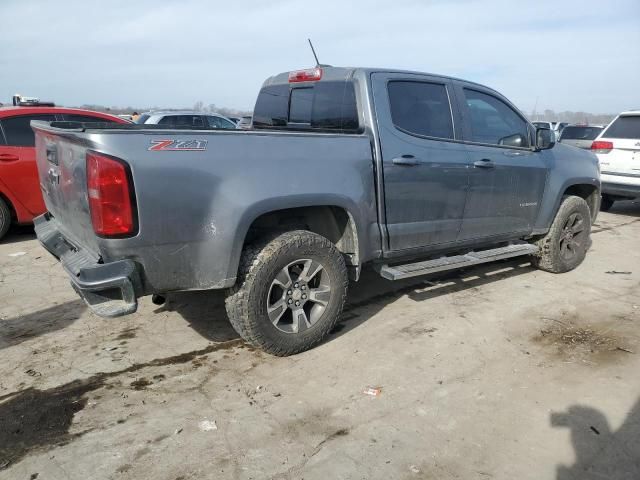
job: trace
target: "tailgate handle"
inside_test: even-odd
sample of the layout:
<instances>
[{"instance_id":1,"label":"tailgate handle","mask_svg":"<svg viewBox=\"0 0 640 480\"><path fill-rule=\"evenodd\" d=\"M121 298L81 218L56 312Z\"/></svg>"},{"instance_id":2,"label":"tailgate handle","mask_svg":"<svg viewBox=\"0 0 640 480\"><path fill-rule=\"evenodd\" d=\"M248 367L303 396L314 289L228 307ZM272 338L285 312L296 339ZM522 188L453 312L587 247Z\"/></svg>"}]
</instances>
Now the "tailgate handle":
<instances>
[{"instance_id":1,"label":"tailgate handle","mask_svg":"<svg viewBox=\"0 0 640 480\"><path fill-rule=\"evenodd\" d=\"M19 157L17 155L11 154L0 154L0 161L7 162L19 161Z\"/></svg>"},{"instance_id":2,"label":"tailgate handle","mask_svg":"<svg viewBox=\"0 0 640 480\"><path fill-rule=\"evenodd\" d=\"M58 185L60 182L60 174L56 172L53 168L48 169L48 174L49 182L53 185Z\"/></svg>"},{"instance_id":3,"label":"tailgate handle","mask_svg":"<svg viewBox=\"0 0 640 480\"><path fill-rule=\"evenodd\" d=\"M474 166L480 168L494 168L495 164L489 159L486 159L486 158L479 161L474 162Z\"/></svg>"},{"instance_id":4,"label":"tailgate handle","mask_svg":"<svg viewBox=\"0 0 640 480\"><path fill-rule=\"evenodd\" d=\"M55 144L50 144L52 145L47 145L46 150L46 154L48 162L57 166L59 165L59 162L57 156L57 149Z\"/></svg>"}]
</instances>

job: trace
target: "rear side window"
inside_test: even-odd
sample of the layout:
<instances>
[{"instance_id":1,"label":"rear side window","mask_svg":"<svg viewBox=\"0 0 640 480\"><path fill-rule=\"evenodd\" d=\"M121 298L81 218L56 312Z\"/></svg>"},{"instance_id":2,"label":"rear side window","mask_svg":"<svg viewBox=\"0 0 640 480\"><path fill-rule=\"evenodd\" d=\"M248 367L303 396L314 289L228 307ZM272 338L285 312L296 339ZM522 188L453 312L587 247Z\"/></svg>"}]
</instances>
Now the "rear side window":
<instances>
[{"instance_id":1,"label":"rear side window","mask_svg":"<svg viewBox=\"0 0 640 480\"><path fill-rule=\"evenodd\" d=\"M236 125L232 122L224 118L215 116L208 116L206 117L209 127L219 129L235 129Z\"/></svg>"},{"instance_id":2,"label":"rear side window","mask_svg":"<svg viewBox=\"0 0 640 480\"><path fill-rule=\"evenodd\" d=\"M529 142L527 123L519 114L504 102L493 96L478 91L464 88L464 91L472 136L471 141L479 143L501 145L503 139L516 135L521 135L524 140L523 146L528 146Z\"/></svg>"},{"instance_id":3,"label":"rear side window","mask_svg":"<svg viewBox=\"0 0 640 480\"><path fill-rule=\"evenodd\" d=\"M111 119L110 119L93 116L84 115L70 114L63 114L63 118L68 121L87 122L113 123L118 123Z\"/></svg>"},{"instance_id":4,"label":"rear side window","mask_svg":"<svg viewBox=\"0 0 640 480\"><path fill-rule=\"evenodd\" d=\"M261 91L258 97L254 111L253 124L254 128L278 128L283 129L333 131L348 133L354 133L360 130L354 84L350 81L322 81L309 86L296 86L292 88L287 84L266 86Z\"/></svg>"},{"instance_id":5,"label":"rear side window","mask_svg":"<svg viewBox=\"0 0 640 480\"><path fill-rule=\"evenodd\" d=\"M640 139L640 116L620 116L607 128L602 137L607 138L630 139Z\"/></svg>"},{"instance_id":6,"label":"rear side window","mask_svg":"<svg viewBox=\"0 0 640 480\"><path fill-rule=\"evenodd\" d=\"M175 126L198 127L203 127L204 125L201 115L166 115L157 123L161 125Z\"/></svg>"},{"instance_id":7,"label":"rear side window","mask_svg":"<svg viewBox=\"0 0 640 480\"><path fill-rule=\"evenodd\" d=\"M594 140L602 130L602 128L596 127L583 127L569 126L564 128L561 137L562 139L581 140Z\"/></svg>"},{"instance_id":8,"label":"rear side window","mask_svg":"<svg viewBox=\"0 0 640 480\"><path fill-rule=\"evenodd\" d=\"M5 133L7 145L12 146L20 146L33 147L35 144L35 136L33 131L30 126L31 120L55 121L55 115L51 114L41 114L39 115L26 115L9 118L5 118L1 120L2 127Z\"/></svg>"},{"instance_id":9,"label":"rear side window","mask_svg":"<svg viewBox=\"0 0 640 480\"><path fill-rule=\"evenodd\" d=\"M454 139L452 115L445 85L412 81L393 81L388 84L388 90L392 119L396 127L410 134L447 139Z\"/></svg>"},{"instance_id":10,"label":"rear side window","mask_svg":"<svg viewBox=\"0 0 640 480\"><path fill-rule=\"evenodd\" d=\"M135 121L136 124L144 124L150 117L150 115L148 114L143 114L139 116Z\"/></svg>"}]
</instances>

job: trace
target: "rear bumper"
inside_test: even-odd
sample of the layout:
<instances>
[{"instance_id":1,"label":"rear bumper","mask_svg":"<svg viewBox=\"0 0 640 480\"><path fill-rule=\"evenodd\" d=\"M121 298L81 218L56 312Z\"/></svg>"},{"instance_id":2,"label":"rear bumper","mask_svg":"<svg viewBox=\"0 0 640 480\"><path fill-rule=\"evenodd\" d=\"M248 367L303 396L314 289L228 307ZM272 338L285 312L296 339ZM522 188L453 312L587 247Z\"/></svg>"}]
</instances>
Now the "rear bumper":
<instances>
[{"instance_id":1,"label":"rear bumper","mask_svg":"<svg viewBox=\"0 0 640 480\"><path fill-rule=\"evenodd\" d=\"M105 317L116 317L136 312L138 303L137 299L140 288L140 277L136 263L130 260L122 260L105 264L101 263L99 258L74 244L61 233L55 219L48 213L37 217L34 221L36 234L41 244L53 255L60 260L63 267L69 276L72 286L95 314Z\"/></svg>"},{"instance_id":2,"label":"rear bumper","mask_svg":"<svg viewBox=\"0 0 640 480\"><path fill-rule=\"evenodd\" d=\"M640 197L640 184L628 184L608 182L602 181L602 194L617 196L628 198L635 198Z\"/></svg>"}]
</instances>

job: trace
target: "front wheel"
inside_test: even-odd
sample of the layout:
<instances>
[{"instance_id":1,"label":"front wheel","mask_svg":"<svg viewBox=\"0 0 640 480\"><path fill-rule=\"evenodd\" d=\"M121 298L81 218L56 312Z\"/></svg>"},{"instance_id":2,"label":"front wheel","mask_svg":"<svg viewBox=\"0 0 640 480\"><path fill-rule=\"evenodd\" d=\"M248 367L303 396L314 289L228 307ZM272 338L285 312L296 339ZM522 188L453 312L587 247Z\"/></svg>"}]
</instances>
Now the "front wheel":
<instances>
[{"instance_id":1,"label":"front wheel","mask_svg":"<svg viewBox=\"0 0 640 480\"><path fill-rule=\"evenodd\" d=\"M347 270L341 254L329 240L315 233L299 230L279 234L247 247L243 251L237 285L228 291L226 301L227 314L234 328L246 341L271 354L282 356L295 354L309 349L321 342L336 324L342 311L346 298L348 283Z\"/></svg>"},{"instance_id":2,"label":"front wheel","mask_svg":"<svg viewBox=\"0 0 640 480\"><path fill-rule=\"evenodd\" d=\"M540 249L538 254L532 258L532 263L540 269L554 273L562 273L572 270L582 263L586 255L586 252L590 245L591 213L585 200L576 196L567 196L563 200L552 224L547 234L536 242Z\"/></svg>"}]
</instances>

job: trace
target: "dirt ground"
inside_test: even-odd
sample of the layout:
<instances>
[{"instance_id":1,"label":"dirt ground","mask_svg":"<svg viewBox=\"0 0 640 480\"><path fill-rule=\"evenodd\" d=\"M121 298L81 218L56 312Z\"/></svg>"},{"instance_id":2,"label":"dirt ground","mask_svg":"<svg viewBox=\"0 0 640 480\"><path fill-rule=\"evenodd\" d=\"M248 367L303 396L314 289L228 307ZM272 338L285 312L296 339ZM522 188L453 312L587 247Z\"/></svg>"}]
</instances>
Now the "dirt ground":
<instances>
[{"instance_id":1,"label":"dirt ground","mask_svg":"<svg viewBox=\"0 0 640 480\"><path fill-rule=\"evenodd\" d=\"M250 348L239 339L226 320L221 295L203 292L170 295L165 306L155 306L145 297L135 315L114 319L94 317L74 293L57 261L40 247L30 229L19 229L0 243L0 479L296 479L640 479L640 203L626 202L601 215L593 231L593 246L584 264L571 274L553 275L535 270L521 259L404 283L390 283L369 272L353 287L343 321L321 347L293 357L275 358ZM362 393L368 386L381 388L377 397Z\"/></svg>"}]
</instances>

